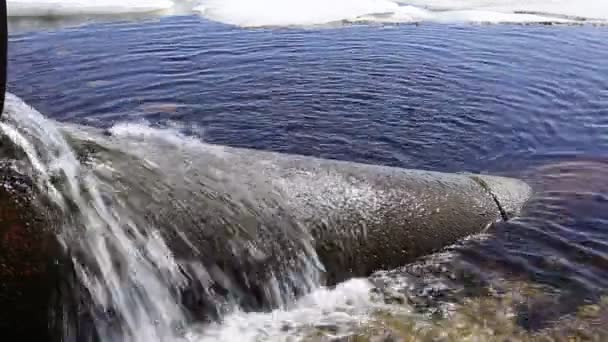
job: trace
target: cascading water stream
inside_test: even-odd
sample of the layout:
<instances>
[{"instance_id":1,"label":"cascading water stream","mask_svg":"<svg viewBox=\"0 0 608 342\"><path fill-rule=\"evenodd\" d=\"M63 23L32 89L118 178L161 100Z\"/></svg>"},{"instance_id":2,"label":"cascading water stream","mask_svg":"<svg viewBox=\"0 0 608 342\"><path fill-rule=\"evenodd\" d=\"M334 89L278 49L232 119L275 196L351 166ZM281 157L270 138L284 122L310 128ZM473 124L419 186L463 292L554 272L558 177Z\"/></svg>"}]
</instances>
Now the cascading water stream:
<instances>
[{"instance_id":1,"label":"cascading water stream","mask_svg":"<svg viewBox=\"0 0 608 342\"><path fill-rule=\"evenodd\" d=\"M73 257L73 263L79 279L88 290L96 306L103 310L97 310L96 324L101 339L109 341L127 340L132 341L166 341L179 337L178 329L186 323L185 314L180 306L177 294L185 279L178 264L162 239L152 227L138 227L125 214L124 210L111 198L111 193L101 193L102 185L96 177L82 168L75 154L55 125L12 95L7 94L7 101L11 104L6 111L6 121L0 124L1 131L25 152L36 173L37 185L48 193L55 204L60 207L65 217L59 239ZM120 322L119 330L104 325L109 311L114 312ZM86 261L80 259L79 255L86 256Z\"/></svg>"},{"instance_id":2,"label":"cascading water stream","mask_svg":"<svg viewBox=\"0 0 608 342\"><path fill-rule=\"evenodd\" d=\"M98 337L101 341L132 341L137 342L189 340L192 318L182 302L182 292L195 281L200 288L209 289L214 277L204 264L195 260L178 260L157 228L141 217L141 213L134 211L129 199L118 195L121 182L110 182L113 176L112 162L83 161L71 146L61 130L52 122L11 94L7 94L5 116L0 124L0 134L4 135L25 154L30 169L19 172L31 172L38 188L61 210L62 226L58 238L70 257L79 283L86 288L92 302L90 310ZM313 266L309 272L295 266L292 273L286 265L271 276L262 286L272 306L285 308L294 300L289 284L294 284L306 292L318 285L318 277ZM216 303L231 304L232 309L213 309L224 312L238 309L238 304L227 299ZM242 245L250 245L251 241L243 241ZM301 260L302 256L297 255L294 260Z\"/></svg>"}]
</instances>

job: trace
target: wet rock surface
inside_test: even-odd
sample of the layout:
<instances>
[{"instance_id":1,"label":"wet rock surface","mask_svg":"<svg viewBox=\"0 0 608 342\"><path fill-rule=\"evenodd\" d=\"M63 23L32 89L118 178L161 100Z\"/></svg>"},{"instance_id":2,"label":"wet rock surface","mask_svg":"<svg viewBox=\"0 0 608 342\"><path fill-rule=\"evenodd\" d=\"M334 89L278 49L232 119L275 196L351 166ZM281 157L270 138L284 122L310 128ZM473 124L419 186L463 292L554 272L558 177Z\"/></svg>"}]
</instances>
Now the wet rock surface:
<instances>
[{"instance_id":1,"label":"wet rock surface","mask_svg":"<svg viewBox=\"0 0 608 342\"><path fill-rule=\"evenodd\" d=\"M52 334L49 330L49 315L52 310L52 302L57 294L60 249L50 222L51 213L41 209L34 199L35 195L30 180L14 171L14 164L2 160L0 164L0 307L0 330L4 334L20 340L35 341L49 341Z\"/></svg>"}]
</instances>

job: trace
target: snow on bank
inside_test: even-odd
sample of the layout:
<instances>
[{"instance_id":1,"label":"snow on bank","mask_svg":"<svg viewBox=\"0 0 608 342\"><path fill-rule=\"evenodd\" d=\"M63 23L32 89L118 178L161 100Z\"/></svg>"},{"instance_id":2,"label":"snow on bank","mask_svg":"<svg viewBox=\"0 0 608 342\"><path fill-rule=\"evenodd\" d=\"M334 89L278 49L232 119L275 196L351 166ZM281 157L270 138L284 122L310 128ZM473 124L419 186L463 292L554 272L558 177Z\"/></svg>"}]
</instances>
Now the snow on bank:
<instances>
[{"instance_id":1,"label":"snow on bank","mask_svg":"<svg viewBox=\"0 0 608 342\"><path fill-rule=\"evenodd\" d=\"M375 13L392 13L398 10L399 4L389 0L250 0L203 0L197 10L213 20L240 26L289 26L293 25L302 26L320 24L343 20L352 19L365 15Z\"/></svg>"},{"instance_id":2,"label":"snow on bank","mask_svg":"<svg viewBox=\"0 0 608 342\"><path fill-rule=\"evenodd\" d=\"M112 15L121 14L144 13L166 10L172 8L174 4L172 0L7 0L8 17L49 17L66 16L89 15Z\"/></svg>"},{"instance_id":3,"label":"snow on bank","mask_svg":"<svg viewBox=\"0 0 608 342\"><path fill-rule=\"evenodd\" d=\"M233 25L250 27L271 26L306 26L319 25L344 21L395 22L434 22L449 23L453 22L494 23L571 23L584 21L601 22L608 22L608 1L586 0L416 0L200 0L200 5L194 9L209 19Z\"/></svg>"},{"instance_id":4,"label":"snow on bank","mask_svg":"<svg viewBox=\"0 0 608 342\"><path fill-rule=\"evenodd\" d=\"M395 0L401 3L430 9L443 11L466 10L480 10L504 13L532 13L548 17L568 17L576 19L601 20L608 20L608 1L602 0Z\"/></svg>"},{"instance_id":5,"label":"snow on bank","mask_svg":"<svg viewBox=\"0 0 608 342\"><path fill-rule=\"evenodd\" d=\"M179 9L179 13L191 13L192 8L209 19L233 25L250 27L269 26L312 26L346 21L387 22L395 23L408 22L430 22L451 23L455 22L492 23L532 23L547 22L558 23L587 22L608 23L608 1L600 0L409 0L7 0L8 14L13 17L45 17L99 15L108 15L144 13Z\"/></svg>"}]
</instances>

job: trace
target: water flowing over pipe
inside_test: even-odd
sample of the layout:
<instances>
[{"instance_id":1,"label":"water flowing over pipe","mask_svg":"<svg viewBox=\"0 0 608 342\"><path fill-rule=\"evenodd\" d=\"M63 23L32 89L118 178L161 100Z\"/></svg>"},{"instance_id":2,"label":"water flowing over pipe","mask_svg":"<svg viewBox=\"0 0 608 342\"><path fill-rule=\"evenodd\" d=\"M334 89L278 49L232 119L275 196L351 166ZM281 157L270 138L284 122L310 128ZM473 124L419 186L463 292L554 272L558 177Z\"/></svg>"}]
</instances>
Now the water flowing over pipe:
<instances>
[{"instance_id":1,"label":"water flowing over pipe","mask_svg":"<svg viewBox=\"0 0 608 342\"><path fill-rule=\"evenodd\" d=\"M5 115L0 126L0 136L7 141L0 154L0 307L0 329L24 340L54 341L59 335L65 341L82 341L98 334L96 341L170 341L176 327L186 327L191 323L218 319L227 304L256 311L288 306L298 297L317 286L331 285L353 277L364 277L377 270L394 268L433 252L517 214L531 195L531 188L521 180L484 175L454 174L396 168L213 145L167 132L133 128L104 131L77 125L62 125L45 118L15 96L7 94Z\"/></svg>"}]
</instances>

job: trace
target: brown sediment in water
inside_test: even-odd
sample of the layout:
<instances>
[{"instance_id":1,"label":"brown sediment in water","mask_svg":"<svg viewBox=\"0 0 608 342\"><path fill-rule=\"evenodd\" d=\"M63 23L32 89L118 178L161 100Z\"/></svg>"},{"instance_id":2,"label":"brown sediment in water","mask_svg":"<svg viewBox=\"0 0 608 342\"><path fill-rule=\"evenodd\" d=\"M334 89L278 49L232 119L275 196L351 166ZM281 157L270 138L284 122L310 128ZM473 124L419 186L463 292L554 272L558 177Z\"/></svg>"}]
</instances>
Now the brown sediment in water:
<instances>
[{"instance_id":1,"label":"brown sediment in water","mask_svg":"<svg viewBox=\"0 0 608 342\"><path fill-rule=\"evenodd\" d=\"M509 341L513 342L596 341L608 341L608 297L601 298L598 302L579 306L574 314L566 316L556 321L549 327L536 331L530 331L522 328L518 321L521 305L538 306L547 305L540 310L550 310L550 298L540 285L521 282L513 283L512 291L500 296L471 297L455 307L449 316L442 319L433 319L426 316L412 314L410 310L401 310L389 307L378 309L370 315L370 320L362 323L350 334L337 337L328 332L320 329L310 333L304 340L308 342L318 341L363 342L388 342L405 341L409 342L440 341Z\"/></svg>"}]
</instances>

